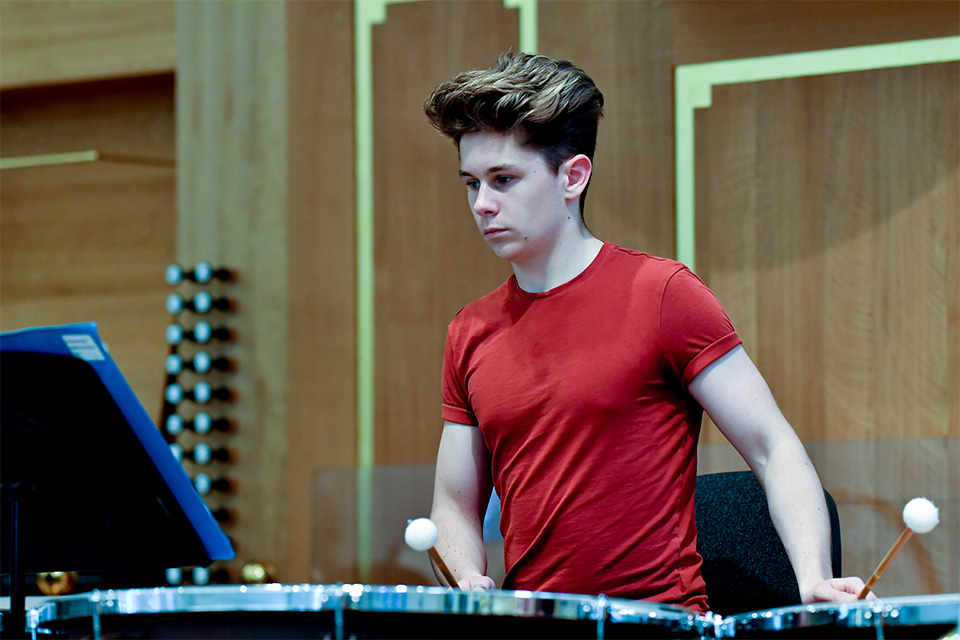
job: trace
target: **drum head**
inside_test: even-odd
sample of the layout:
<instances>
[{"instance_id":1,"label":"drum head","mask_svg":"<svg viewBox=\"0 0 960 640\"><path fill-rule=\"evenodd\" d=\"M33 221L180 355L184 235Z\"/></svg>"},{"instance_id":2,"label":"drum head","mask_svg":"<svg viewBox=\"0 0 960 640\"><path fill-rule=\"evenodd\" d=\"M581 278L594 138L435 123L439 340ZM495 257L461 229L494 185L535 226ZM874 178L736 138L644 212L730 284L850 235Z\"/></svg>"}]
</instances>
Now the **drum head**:
<instances>
[{"instance_id":1,"label":"drum head","mask_svg":"<svg viewBox=\"0 0 960 640\"><path fill-rule=\"evenodd\" d=\"M735 638L806 638L813 637L938 639L957 628L960 611L960 593L935 595L863 600L852 603L822 603L738 614L725 619L724 626L728 635Z\"/></svg>"}]
</instances>

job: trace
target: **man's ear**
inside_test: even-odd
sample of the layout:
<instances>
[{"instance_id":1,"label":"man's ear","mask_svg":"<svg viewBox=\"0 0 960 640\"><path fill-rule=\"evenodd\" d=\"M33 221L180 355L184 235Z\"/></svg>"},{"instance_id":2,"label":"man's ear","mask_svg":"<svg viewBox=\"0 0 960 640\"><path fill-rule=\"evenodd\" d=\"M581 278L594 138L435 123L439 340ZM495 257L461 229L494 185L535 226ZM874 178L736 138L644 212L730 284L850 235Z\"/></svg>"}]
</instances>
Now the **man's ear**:
<instances>
[{"instance_id":1,"label":"man's ear","mask_svg":"<svg viewBox=\"0 0 960 640\"><path fill-rule=\"evenodd\" d=\"M585 155L579 154L570 158L563 163L560 168L560 173L563 178L563 187L566 199L578 199L589 183L592 172L592 161Z\"/></svg>"}]
</instances>

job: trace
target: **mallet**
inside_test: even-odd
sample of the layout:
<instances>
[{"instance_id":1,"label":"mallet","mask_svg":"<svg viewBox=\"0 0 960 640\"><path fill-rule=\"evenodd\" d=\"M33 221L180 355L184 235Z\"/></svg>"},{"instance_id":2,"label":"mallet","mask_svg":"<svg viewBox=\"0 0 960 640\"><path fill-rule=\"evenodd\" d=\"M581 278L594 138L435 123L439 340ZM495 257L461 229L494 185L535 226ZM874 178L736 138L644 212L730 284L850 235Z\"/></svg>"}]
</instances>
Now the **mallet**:
<instances>
[{"instance_id":1,"label":"mallet","mask_svg":"<svg viewBox=\"0 0 960 640\"><path fill-rule=\"evenodd\" d=\"M863 599L867 596L892 560L905 545L914 532L923 534L932 530L939 523L938 509L933 503L925 498L914 498L907 503L903 510L903 519L906 527L896 542L880 563L859 594L857 599Z\"/></svg>"},{"instance_id":2,"label":"mallet","mask_svg":"<svg viewBox=\"0 0 960 640\"><path fill-rule=\"evenodd\" d=\"M412 548L418 551L426 551L451 587L458 588L458 583L434 546L438 539L439 534L437 526L428 518L417 518L409 522L405 532L405 541Z\"/></svg>"}]
</instances>

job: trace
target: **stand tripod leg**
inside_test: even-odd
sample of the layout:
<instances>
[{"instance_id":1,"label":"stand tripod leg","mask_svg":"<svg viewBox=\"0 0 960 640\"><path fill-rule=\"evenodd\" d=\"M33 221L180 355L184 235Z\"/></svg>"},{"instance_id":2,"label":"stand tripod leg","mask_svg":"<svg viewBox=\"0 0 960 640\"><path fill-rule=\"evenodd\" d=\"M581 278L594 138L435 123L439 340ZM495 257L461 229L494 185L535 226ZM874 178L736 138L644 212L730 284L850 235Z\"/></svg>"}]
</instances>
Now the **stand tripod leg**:
<instances>
[{"instance_id":1,"label":"stand tripod leg","mask_svg":"<svg viewBox=\"0 0 960 640\"><path fill-rule=\"evenodd\" d=\"M26 633L25 596L23 589L25 578L19 559L19 502L17 494L20 484L16 484L3 487L4 499L8 506L7 522L8 532L7 563L9 568L10 586L10 609L8 618L2 632L2 638L24 638Z\"/></svg>"}]
</instances>

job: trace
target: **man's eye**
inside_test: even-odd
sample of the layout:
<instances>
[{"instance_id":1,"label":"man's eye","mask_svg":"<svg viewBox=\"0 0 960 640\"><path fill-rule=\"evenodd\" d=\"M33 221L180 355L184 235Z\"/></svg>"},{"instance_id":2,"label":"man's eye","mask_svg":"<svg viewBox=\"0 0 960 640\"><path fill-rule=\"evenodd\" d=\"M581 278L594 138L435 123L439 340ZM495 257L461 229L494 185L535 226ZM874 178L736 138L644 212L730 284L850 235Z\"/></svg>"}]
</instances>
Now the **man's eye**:
<instances>
[{"instance_id":1,"label":"man's eye","mask_svg":"<svg viewBox=\"0 0 960 640\"><path fill-rule=\"evenodd\" d=\"M497 181L499 184L503 185L508 184L513 181L514 177L510 176L498 176Z\"/></svg>"},{"instance_id":2,"label":"man's eye","mask_svg":"<svg viewBox=\"0 0 960 640\"><path fill-rule=\"evenodd\" d=\"M479 181L475 180L470 180L465 183L468 188L471 189L475 190L479 188Z\"/></svg>"}]
</instances>

